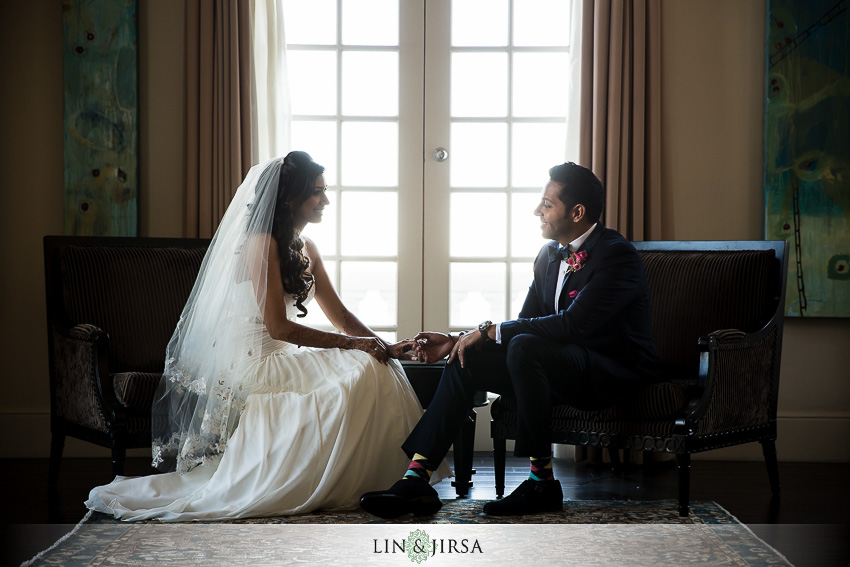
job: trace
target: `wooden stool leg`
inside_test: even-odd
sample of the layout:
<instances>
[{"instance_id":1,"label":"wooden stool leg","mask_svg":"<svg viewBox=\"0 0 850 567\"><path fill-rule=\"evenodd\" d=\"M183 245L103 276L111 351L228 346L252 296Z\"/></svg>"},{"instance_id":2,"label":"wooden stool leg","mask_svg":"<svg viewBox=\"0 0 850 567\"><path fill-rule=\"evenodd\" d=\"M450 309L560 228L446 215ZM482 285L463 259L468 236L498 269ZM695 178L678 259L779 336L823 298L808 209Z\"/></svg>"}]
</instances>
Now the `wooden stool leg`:
<instances>
[{"instance_id":1,"label":"wooden stool leg","mask_svg":"<svg viewBox=\"0 0 850 567\"><path fill-rule=\"evenodd\" d=\"M474 447L474 442L476 419L477 415L474 409L472 409L466 419L454 443L454 464L455 480L451 483L456 489L457 495L462 497L468 494L469 488L473 486L471 478L475 472L472 466Z\"/></svg>"}]
</instances>

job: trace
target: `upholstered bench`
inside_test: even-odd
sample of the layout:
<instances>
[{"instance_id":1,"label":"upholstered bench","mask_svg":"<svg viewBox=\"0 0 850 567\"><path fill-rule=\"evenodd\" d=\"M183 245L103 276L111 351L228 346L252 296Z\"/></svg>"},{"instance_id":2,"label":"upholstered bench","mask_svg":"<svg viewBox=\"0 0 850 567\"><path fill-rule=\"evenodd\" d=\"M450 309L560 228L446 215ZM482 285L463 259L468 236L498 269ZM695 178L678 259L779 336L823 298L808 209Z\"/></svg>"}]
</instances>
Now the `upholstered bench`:
<instances>
[{"instance_id":1,"label":"upholstered bench","mask_svg":"<svg viewBox=\"0 0 850 567\"><path fill-rule=\"evenodd\" d=\"M779 492L778 470L775 446L777 404L787 268L788 246L786 242L751 241L745 242L634 242L644 263L651 293L653 334L663 369L661 381L648 387L627 402L602 411L583 411L566 405L553 407L551 419L551 441L555 443L676 454L678 471L680 516L688 515L690 454L753 441L761 442L773 491ZM491 404L491 434L493 438L497 495L504 493L506 439L516 438L516 405L509 396L500 396Z\"/></svg>"}]
</instances>

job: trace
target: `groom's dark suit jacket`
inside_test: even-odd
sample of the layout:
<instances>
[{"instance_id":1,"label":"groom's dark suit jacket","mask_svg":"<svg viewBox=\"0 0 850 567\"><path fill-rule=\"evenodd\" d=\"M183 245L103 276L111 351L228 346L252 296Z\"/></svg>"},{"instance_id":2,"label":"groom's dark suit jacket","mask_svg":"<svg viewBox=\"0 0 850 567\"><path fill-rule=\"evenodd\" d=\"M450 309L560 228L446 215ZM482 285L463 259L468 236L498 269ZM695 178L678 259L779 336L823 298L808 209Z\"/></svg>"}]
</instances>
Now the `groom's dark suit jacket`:
<instances>
[{"instance_id":1,"label":"groom's dark suit jacket","mask_svg":"<svg viewBox=\"0 0 850 567\"><path fill-rule=\"evenodd\" d=\"M501 323L501 342L506 345L513 336L527 333L545 337L561 343L581 345L588 350L591 368L621 374L620 370L628 370L640 381L650 381L657 375L658 363L651 328L650 295L643 263L633 245L617 232L598 224L578 250L588 253L582 269L569 274L559 296L559 307L556 313L554 302L561 258L549 254L549 249L559 245L554 241L543 247L534 264L534 278L518 319Z\"/></svg>"}]
</instances>

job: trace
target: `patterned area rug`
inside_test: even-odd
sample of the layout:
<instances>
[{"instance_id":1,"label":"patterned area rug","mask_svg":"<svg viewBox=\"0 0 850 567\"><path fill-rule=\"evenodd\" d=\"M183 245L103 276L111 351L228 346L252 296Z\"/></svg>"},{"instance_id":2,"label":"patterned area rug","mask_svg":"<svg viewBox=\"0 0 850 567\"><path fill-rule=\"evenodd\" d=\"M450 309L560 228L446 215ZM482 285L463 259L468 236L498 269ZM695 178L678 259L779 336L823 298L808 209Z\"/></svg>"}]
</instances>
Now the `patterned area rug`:
<instances>
[{"instance_id":1,"label":"patterned area rug","mask_svg":"<svg viewBox=\"0 0 850 567\"><path fill-rule=\"evenodd\" d=\"M330 565L407 565L431 561L433 565L500 565L542 552L547 557L563 557L571 565L593 566L614 565L752 565L756 566L790 565L787 560L714 502L693 502L691 517L679 519L674 501L566 501L564 512L526 517L494 518L481 513L482 500L447 500L442 510L432 518L404 518L390 523L358 511L308 514L299 516L233 520L224 522L169 524L154 522L122 523L101 514L91 514L61 541L23 565L105 566L110 565L146 566L168 564L191 565L266 566L299 563Z\"/></svg>"},{"instance_id":2,"label":"patterned area rug","mask_svg":"<svg viewBox=\"0 0 850 567\"><path fill-rule=\"evenodd\" d=\"M317 512L303 515L240 519L204 523L267 524L488 524L651 524L662 523L685 524L697 524L739 523L725 509L713 502L701 502L691 503L691 515L686 518L679 517L676 500L648 501L565 501L562 512L522 516L501 517L489 516L482 512L484 501L468 499L444 500L444 507L433 517L419 517L409 516L394 520L384 520L360 510L333 512ZM90 524L109 523L121 523L110 516L94 512L86 523ZM144 523L161 524L157 520Z\"/></svg>"}]
</instances>

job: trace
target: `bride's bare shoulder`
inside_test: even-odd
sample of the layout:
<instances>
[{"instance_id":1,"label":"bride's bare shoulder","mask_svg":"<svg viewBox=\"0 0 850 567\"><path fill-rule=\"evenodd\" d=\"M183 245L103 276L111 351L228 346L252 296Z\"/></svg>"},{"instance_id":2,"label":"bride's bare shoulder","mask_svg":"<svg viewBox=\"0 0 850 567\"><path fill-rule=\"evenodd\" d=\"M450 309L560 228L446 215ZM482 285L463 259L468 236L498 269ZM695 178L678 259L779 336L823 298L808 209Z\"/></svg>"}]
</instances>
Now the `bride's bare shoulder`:
<instances>
[{"instance_id":1,"label":"bride's bare shoulder","mask_svg":"<svg viewBox=\"0 0 850 567\"><path fill-rule=\"evenodd\" d=\"M319 259L321 256L317 247L314 241L310 238L306 236L301 236L305 244L305 252L311 260Z\"/></svg>"}]
</instances>

